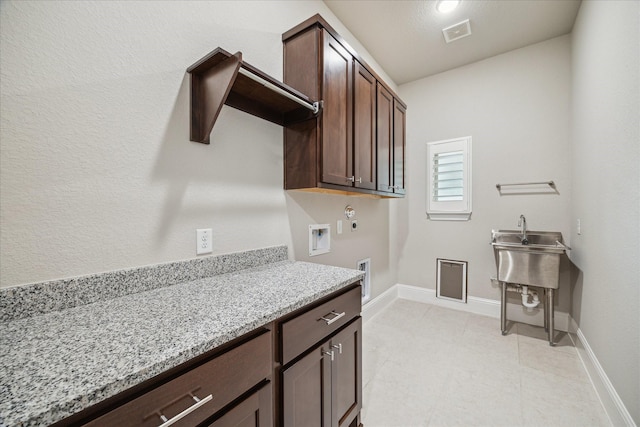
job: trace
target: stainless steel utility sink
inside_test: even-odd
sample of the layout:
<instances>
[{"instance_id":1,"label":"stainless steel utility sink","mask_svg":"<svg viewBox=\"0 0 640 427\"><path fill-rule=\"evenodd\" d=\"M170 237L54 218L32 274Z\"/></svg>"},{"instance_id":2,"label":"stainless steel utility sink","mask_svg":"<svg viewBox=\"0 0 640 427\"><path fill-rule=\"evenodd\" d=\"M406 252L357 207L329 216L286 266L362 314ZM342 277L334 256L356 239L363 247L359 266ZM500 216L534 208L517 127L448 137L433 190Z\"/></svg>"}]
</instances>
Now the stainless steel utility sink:
<instances>
[{"instance_id":1,"label":"stainless steel utility sink","mask_svg":"<svg viewBox=\"0 0 640 427\"><path fill-rule=\"evenodd\" d=\"M522 230L492 230L492 236L491 243L493 247L496 262L498 277L502 288L501 297L501 328L503 336L507 334L507 291L514 291L523 292L523 285L540 287L544 288L544 325L547 332L549 344L554 345L554 292L559 286L559 276L560 258L565 251L571 249L564 245L561 232L550 232L530 231L526 230L526 219L521 215Z\"/></svg>"},{"instance_id":2,"label":"stainless steel utility sink","mask_svg":"<svg viewBox=\"0 0 640 427\"><path fill-rule=\"evenodd\" d=\"M503 282L535 286L552 289L557 289L559 285L559 276L560 256L569 248L563 244L562 234L558 232L526 231L526 241L523 242L523 233L518 230L492 230L492 244L496 261L498 280Z\"/></svg>"}]
</instances>

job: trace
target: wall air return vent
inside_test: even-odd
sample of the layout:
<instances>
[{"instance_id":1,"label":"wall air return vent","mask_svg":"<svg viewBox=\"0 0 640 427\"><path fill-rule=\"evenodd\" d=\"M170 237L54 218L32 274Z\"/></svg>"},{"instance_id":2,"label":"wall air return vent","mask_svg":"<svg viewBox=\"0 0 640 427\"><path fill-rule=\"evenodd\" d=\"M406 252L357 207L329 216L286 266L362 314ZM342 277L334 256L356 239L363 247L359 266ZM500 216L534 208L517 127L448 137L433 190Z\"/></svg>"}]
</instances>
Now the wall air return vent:
<instances>
[{"instance_id":1,"label":"wall air return vent","mask_svg":"<svg viewBox=\"0 0 640 427\"><path fill-rule=\"evenodd\" d=\"M446 42L449 43L454 41L471 35L470 21L468 19L466 20L443 29L442 31Z\"/></svg>"}]
</instances>

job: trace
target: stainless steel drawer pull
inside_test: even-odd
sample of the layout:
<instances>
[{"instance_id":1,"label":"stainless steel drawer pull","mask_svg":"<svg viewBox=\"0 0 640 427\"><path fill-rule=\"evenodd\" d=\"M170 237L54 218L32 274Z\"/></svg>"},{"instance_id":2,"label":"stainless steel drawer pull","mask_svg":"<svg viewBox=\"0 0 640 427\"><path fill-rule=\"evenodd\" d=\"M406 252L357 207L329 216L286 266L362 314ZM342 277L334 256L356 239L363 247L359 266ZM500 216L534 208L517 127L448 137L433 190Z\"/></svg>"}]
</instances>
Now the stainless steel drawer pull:
<instances>
[{"instance_id":1,"label":"stainless steel drawer pull","mask_svg":"<svg viewBox=\"0 0 640 427\"><path fill-rule=\"evenodd\" d=\"M338 349L340 355L341 353L342 355L342 344L340 343L336 345L335 344L330 346L332 347L330 348Z\"/></svg>"},{"instance_id":2,"label":"stainless steel drawer pull","mask_svg":"<svg viewBox=\"0 0 640 427\"><path fill-rule=\"evenodd\" d=\"M213 399L212 393L204 398L200 399L193 395L191 396L195 402L193 405L178 414L170 419L167 419L164 415L160 414L160 417L163 422L159 427L167 427L175 423L186 416L202 406Z\"/></svg>"},{"instance_id":3,"label":"stainless steel drawer pull","mask_svg":"<svg viewBox=\"0 0 640 427\"><path fill-rule=\"evenodd\" d=\"M347 312L338 313L332 310L329 314L333 315L334 317L330 319L327 318L328 315L324 315L326 316L320 318L319 320L324 320L326 323L326 325L330 325L339 319L345 316Z\"/></svg>"}]
</instances>

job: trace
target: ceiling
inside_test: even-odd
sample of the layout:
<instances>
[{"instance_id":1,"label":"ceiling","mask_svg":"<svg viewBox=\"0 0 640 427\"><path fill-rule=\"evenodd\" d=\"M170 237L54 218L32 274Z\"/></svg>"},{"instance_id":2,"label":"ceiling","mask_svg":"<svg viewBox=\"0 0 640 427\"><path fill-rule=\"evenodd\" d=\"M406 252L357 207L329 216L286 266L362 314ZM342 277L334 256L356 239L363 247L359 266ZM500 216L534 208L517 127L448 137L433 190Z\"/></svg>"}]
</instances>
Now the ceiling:
<instances>
[{"instance_id":1,"label":"ceiling","mask_svg":"<svg viewBox=\"0 0 640 427\"><path fill-rule=\"evenodd\" d=\"M366 49L391 78L399 85L558 36L570 33L580 5L580 0L463 0L454 11L447 14L436 12L436 0L324 0L325 3ZM471 35L448 44L444 40L442 29L467 19L471 20Z\"/></svg>"}]
</instances>

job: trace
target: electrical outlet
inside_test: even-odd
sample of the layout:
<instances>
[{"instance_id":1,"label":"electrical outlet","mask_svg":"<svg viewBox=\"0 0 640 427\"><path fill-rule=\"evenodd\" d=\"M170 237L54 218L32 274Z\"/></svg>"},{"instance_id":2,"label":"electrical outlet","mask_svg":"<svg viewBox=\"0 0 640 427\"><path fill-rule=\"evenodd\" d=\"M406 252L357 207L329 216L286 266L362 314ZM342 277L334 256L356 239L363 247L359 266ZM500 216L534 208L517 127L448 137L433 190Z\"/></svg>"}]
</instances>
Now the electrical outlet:
<instances>
[{"instance_id":1,"label":"electrical outlet","mask_svg":"<svg viewBox=\"0 0 640 427\"><path fill-rule=\"evenodd\" d=\"M197 229L197 233L196 246L197 255L212 253L212 229Z\"/></svg>"}]
</instances>

